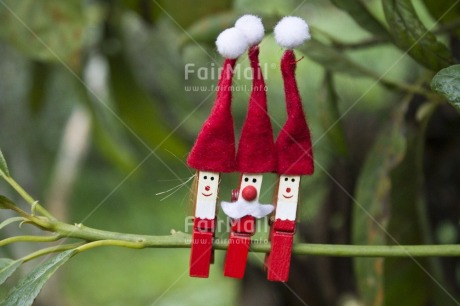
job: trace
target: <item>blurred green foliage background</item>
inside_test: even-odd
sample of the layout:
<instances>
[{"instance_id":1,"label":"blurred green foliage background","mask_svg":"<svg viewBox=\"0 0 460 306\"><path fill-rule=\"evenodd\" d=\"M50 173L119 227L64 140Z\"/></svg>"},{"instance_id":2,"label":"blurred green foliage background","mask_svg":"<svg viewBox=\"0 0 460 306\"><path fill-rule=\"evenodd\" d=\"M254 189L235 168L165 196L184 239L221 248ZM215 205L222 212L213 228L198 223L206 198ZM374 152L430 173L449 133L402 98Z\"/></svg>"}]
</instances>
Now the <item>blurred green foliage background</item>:
<instances>
[{"instance_id":1,"label":"blurred green foliage background","mask_svg":"<svg viewBox=\"0 0 460 306\"><path fill-rule=\"evenodd\" d=\"M294 15L307 19L314 39L295 52L305 58L298 63L297 78L313 136L316 174L303 180L298 241L315 243L400 244L459 243L460 119L456 110L428 87L437 71L455 63L459 55L460 6L456 1L406 0L328 1L270 0L166 1L136 0L100 1L0 0L0 146L14 178L61 220L112 231L166 236L173 229L190 233L186 217L193 213L189 203L190 182L174 193L158 194L181 184L194 174L185 164L187 154L214 101L214 92L208 89L217 84L217 70L222 62L213 45L218 34L245 12L262 16L268 34L261 44L260 60L267 82L270 114L276 135L285 121L285 103L279 64L283 50L275 43L271 30L281 16ZM210 279L195 279L188 277L188 249L156 249L134 250L109 247L86 252L71 260L49 282L34 304L40 305L272 305L458 305L460 293L460 265L458 259L370 259L294 257L290 282L285 285L266 282L262 269L263 254L251 254L246 280L225 279L222 274L223 252L217 252ZM250 91L234 92L233 110L237 136L244 119ZM24 243L1 248L1 257L17 258L36 249L36 245ZM221 198L230 199L230 190L238 185L238 173L224 176ZM34 260L0 288L0 297L35 265ZM2 238L35 230L25 224L21 229L10 225L0 231ZM271 202L274 175L268 175L261 202ZM4 183L0 183L0 193L22 203ZM234 81L242 88L250 88L250 80L242 76ZM202 66L216 75L203 78L196 72ZM238 60L244 70L249 64L245 55ZM191 65L195 72L186 75L186 65ZM268 233L263 230L255 237L265 239ZM1 211L2 220L12 215Z\"/></svg>"}]
</instances>

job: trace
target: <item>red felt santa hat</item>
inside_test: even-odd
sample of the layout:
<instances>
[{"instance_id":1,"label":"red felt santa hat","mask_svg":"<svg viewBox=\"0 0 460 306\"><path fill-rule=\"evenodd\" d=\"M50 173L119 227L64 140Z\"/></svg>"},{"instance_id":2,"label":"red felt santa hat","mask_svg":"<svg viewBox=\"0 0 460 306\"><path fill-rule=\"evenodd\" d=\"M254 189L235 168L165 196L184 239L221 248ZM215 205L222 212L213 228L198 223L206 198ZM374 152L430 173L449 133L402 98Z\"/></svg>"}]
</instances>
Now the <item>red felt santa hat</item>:
<instances>
[{"instance_id":1,"label":"red felt santa hat","mask_svg":"<svg viewBox=\"0 0 460 306\"><path fill-rule=\"evenodd\" d=\"M276 145L278 164L278 174L291 175L309 175L313 173L314 167L311 137L303 110L302 104L295 77L295 71L297 62L292 48L300 45L310 38L308 26L304 20L298 17L289 16L282 19L276 26L274 30L275 38L279 45L287 49L284 54L281 61L281 69L283 78L287 112L288 118L279 135L276 141Z\"/></svg>"},{"instance_id":2,"label":"red felt santa hat","mask_svg":"<svg viewBox=\"0 0 460 306\"><path fill-rule=\"evenodd\" d=\"M276 154L271 123L268 114L265 84L258 60L259 50L258 46L264 35L264 28L260 18L252 15L245 15L236 22L235 27L241 30L246 36L250 46L249 55L253 78L252 86L247 115L241 134L236 158L237 166L237 170L242 173L259 173L272 172L276 171Z\"/></svg>"},{"instance_id":3,"label":"red felt santa hat","mask_svg":"<svg viewBox=\"0 0 460 306\"><path fill-rule=\"evenodd\" d=\"M220 77L214 106L208 118L204 124L188 157L187 162L190 167L203 171L222 172L234 172L236 167L235 158L235 143L233 121L231 110L232 91L231 91L233 72L237 58L248 48L248 43L244 34L236 28L231 28L222 32L218 37L216 41L216 45L219 52L222 56L226 57Z\"/></svg>"}]
</instances>

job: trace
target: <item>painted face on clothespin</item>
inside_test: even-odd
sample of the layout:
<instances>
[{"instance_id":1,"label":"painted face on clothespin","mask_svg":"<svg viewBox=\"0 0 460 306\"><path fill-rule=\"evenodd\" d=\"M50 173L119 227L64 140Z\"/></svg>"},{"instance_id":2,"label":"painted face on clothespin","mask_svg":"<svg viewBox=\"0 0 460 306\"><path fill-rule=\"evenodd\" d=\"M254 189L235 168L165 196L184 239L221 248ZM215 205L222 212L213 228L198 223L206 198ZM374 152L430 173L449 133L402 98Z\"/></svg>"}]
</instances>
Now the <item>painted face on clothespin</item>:
<instances>
[{"instance_id":1,"label":"painted face on clothespin","mask_svg":"<svg viewBox=\"0 0 460 306\"><path fill-rule=\"evenodd\" d=\"M278 202L280 202L297 203L299 194L300 178L300 176L290 175L281 175L279 179L278 196Z\"/></svg>"},{"instance_id":2,"label":"painted face on clothespin","mask_svg":"<svg viewBox=\"0 0 460 306\"><path fill-rule=\"evenodd\" d=\"M215 202L217 201L219 182L219 173L215 172L199 171L198 185L197 192L197 202Z\"/></svg>"},{"instance_id":3,"label":"painted face on clothespin","mask_svg":"<svg viewBox=\"0 0 460 306\"><path fill-rule=\"evenodd\" d=\"M261 174L242 174L240 189L238 200L244 200L248 202L254 201L258 202L259 197L261 188L263 175Z\"/></svg>"},{"instance_id":4,"label":"painted face on clothespin","mask_svg":"<svg viewBox=\"0 0 460 306\"><path fill-rule=\"evenodd\" d=\"M275 218L276 219L295 221L296 220L297 208L299 196L300 176L290 175L280 175L277 200Z\"/></svg>"}]
</instances>

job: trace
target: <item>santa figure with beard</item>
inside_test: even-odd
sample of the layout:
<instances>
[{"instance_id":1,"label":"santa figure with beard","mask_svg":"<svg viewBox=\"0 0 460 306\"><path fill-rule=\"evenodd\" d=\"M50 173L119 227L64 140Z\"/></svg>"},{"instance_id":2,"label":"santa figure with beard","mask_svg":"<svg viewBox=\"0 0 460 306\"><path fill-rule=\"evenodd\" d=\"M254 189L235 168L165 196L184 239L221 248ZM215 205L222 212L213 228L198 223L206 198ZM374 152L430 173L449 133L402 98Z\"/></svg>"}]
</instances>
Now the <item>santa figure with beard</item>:
<instances>
[{"instance_id":1,"label":"santa figure with beard","mask_svg":"<svg viewBox=\"0 0 460 306\"><path fill-rule=\"evenodd\" d=\"M224 275L230 277L243 278L250 246L250 240L255 231L255 219L264 217L273 211L273 205L259 204L263 174L276 171L276 156L271 123L268 114L265 82L259 64L259 44L264 34L264 29L260 18L250 15L245 15L236 22L235 27L241 30L246 36L250 45L248 54L252 71L253 80L247 115L241 134L236 157L236 163L237 171L241 173L240 185L238 189L233 192L232 202L222 202L221 206L225 214L231 218L231 230L224 268Z\"/></svg>"}]
</instances>

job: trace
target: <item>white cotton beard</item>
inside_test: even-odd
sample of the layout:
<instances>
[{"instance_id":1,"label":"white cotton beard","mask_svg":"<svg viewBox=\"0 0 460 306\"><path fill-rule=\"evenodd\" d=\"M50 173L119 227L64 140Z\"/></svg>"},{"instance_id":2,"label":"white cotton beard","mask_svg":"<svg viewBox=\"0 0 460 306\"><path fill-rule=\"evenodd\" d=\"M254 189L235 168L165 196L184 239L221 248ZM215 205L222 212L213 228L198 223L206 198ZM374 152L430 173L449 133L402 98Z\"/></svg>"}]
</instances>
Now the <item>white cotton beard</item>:
<instances>
[{"instance_id":1,"label":"white cotton beard","mask_svg":"<svg viewBox=\"0 0 460 306\"><path fill-rule=\"evenodd\" d=\"M261 204L257 202L248 202L244 200L240 200L235 202L221 202L221 206L225 214L230 217L234 219L239 219L245 216L249 215L257 218L261 218L269 214L274 210L274 206L270 204Z\"/></svg>"}]
</instances>

